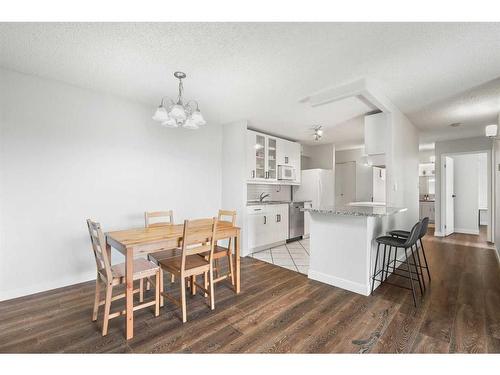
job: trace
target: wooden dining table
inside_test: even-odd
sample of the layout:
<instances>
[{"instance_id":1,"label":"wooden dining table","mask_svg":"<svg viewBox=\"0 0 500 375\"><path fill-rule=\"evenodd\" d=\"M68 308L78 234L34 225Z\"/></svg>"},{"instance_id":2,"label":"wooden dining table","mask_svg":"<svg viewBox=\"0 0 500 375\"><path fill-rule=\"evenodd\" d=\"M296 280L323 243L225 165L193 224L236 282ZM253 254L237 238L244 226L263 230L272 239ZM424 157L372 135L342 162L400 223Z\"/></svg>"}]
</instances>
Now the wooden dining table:
<instances>
[{"instance_id":1,"label":"wooden dining table","mask_svg":"<svg viewBox=\"0 0 500 375\"><path fill-rule=\"evenodd\" d=\"M134 322L133 311L133 259L137 256L175 248L179 247L182 240L183 228L183 223L163 226L144 228L139 228L107 232L106 239L108 256L111 257L111 248L114 248L125 256L126 282L126 338L130 339L134 337L133 326ZM215 240L221 240L234 238L235 266L235 283L234 288L236 293L240 293L240 228L235 226L230 222L223 221L218 221Z\"/></svg>"}]
</instances>

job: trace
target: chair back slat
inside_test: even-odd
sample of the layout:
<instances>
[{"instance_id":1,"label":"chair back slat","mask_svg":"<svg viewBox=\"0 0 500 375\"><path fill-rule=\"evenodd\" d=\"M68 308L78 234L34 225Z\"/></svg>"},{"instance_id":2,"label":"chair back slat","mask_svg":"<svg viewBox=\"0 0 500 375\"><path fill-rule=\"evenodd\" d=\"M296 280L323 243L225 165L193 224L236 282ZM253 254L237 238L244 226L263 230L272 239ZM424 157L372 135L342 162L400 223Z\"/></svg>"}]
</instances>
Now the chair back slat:
<instances>
[{"instance_id":1,"label":"chair back slat","mask_svg":"<svg viewBox=\"0 0 500 375\"><path fill-rule=\"evenodd\" d=\"M161 211L145 212L145 227L147 228L165 226L174 224L173 213L172 209L167 211Z\"/></svg>"},{"instance_id":2,"label":"chair back slat","mask_svg":"<svg viewBox=\"0 0 500 375\"><path fill-rule=\"evenodd\" d=\"M100 225L100 224L89 219L87 219L87 223L92 246L96 263L97 271L103 274L109 281L112 277L110 262L106 249L106 241Z\"/></svg>"},{"instance_id":3,"label":"chair back slat","mask_svg":"<svg viewBox=\"0 0 500 375\"><path fill-rule=\"evenodd\" d=\"M217 220L215 217L210 219L205 219L185 220L184 225L182 241L182 249L181 274L185 271L186 257L201 253L209 252L209 263L211 268L215 241L214 240L217 226Z\"/></svg>"},{"instance_id":4,"label":"chair back slat","mask_svg":"<svg viewBox=\"0 0 500 375\"><path fill-rule=\"evenodd\" d=\"M233 226L235 225L236 221L236 211L232 210L224 210L220 209L218 213L218 221L226 221L231 222ZM230 219L228 220L225 219Z\"/></svg>"}]
</instances>

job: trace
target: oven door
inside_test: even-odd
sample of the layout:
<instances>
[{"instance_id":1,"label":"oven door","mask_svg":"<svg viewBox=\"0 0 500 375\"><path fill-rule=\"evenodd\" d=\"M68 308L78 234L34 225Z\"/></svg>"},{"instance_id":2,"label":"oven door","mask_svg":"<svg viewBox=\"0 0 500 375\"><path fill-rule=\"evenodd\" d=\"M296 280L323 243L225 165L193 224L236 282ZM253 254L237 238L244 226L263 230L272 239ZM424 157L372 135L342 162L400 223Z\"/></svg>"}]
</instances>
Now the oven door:
<instances>
[{"instance_id":1,"label":"oven door","mask_svg":"<svg viewBox=\"0 0 500 375\"><path fill-rule=\"evenodd\" d=\"M291 166L279 165L278 168L278 179L281 180L295 180L295 169L292 167Z\"/></svg>"}]
</instances>

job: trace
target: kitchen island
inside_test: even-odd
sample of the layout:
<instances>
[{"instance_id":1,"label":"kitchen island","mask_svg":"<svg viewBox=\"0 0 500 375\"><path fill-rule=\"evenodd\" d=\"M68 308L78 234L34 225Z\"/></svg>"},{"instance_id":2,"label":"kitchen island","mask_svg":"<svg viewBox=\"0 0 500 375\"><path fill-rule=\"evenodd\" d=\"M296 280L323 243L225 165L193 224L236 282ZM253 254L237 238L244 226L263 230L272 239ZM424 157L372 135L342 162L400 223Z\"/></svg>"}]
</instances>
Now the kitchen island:
<instances>
[{"instance_id":1,"label":"kitchen island","mask_svg":"<svg viewBox=\"0 0 500 375\"><path fill-rule=\"evenodd\" d=\"M309 278L364 295L370 295L371 279L376 252L376 238L390 230L394 229L394 216L407 210L406 208L397 208L382 206L369 207L365 206L349 206L340 208L330 207L320 207L304 208L303 210L310 213L310 263L308 275Z\"/></svg>"}]
</instances>

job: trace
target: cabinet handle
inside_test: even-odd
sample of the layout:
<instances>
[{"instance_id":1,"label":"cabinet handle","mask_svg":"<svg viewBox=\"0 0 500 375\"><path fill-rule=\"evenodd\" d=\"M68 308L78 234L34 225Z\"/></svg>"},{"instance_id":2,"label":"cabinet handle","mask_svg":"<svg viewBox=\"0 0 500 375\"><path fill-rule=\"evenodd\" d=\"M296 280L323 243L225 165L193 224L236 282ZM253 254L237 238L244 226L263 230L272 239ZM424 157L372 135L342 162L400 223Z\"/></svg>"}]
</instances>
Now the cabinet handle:
<instances>
[{"instance_id":1,"label":"cabinet handle","mask_svg":"<svg viewBox=\"0 0 500 375\"><path fill-rule=\"evenodd\" d=\"M254 170L252 170L252 178L255 178L255 175L256 171Z\"/></svg>"},{"instance_id":2,"label":"cabinet handle","mask_svg":"<svg viewBox=\"0 0 500 375\"><path fill-rule=\"evenodd\" d=\"M267 224L267 218L268 217L264 216L264 224Z\"/></svg>"},{"instance_id":3,"label":"cabinet handle","mask_svg":"<svg viewBox=\"0 0 500 375\"><path fill-rule=\"evenodd\" d=\"M270 172L266 171L265 178L268 179L269 177L269 173Z\"/></svg>"},{"instance_id":4,"label":"cabinet handle","mask_svg":"<svg viewBox=\"0 0 500 375\"><path fill-rule=\"evenodd\" d=\"M288 164L288 158L289 157L285 156L285 164Z\"/></svg>"},{"instance_id":5,"label":"cabinet handle","mask_svg":"<svg viewBox=\"0 0 500 375\"><path fill-rule=\"evenodd\" d=\"M281 222L281 216L282 215L278 214L276 216L276 222Z\"/></svg>"}]
</instances>

